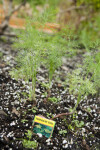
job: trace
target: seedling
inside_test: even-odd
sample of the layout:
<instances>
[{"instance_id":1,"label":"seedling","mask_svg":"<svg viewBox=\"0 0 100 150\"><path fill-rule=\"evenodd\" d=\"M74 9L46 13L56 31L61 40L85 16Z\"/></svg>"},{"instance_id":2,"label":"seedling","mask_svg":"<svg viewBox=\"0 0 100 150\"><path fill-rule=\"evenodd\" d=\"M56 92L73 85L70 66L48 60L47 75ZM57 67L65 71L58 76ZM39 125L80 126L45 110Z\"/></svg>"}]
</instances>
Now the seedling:
<instances>
[{"instance_id":1,"label":"seedling","mask_svg":"<svg viewBox=\"0 0 100 150\"><path fill-rule=\"evenodd\" d=\"M50 113L46 113L46 114L48 118L52 116L52 114Z\"/></svg>"},{"instance_id":2,"label":"seedling","mask_svg":"<svg viewBox=\"0 0 100 150\"><path fill-rule=\"evenodd\" d=\"M91 108L89 106L87 109L88 112L91 112Z\"/></svg>"},{"instance_id":3,"label":"seedling","mask_svg":"<svg viewBox=\"0 0 100 150\"><path fill-rule=\"evenodd\" d=\"M21 122L24 123L29 121L25 119L22 119Z\"/></svg>"},{"instance_id":4,"label":"seedling","mask_svg":"<svg viewBox=\"0 0 100 150\"><path fill-rule=\"evenodd\" d=\"M28 148L29 148L32 149L30 148L37 149L38 143L34 141L29 141L31 140L24 139L23 142L23 147Z\"/></svg>"},{"instance_id":5,"label":"seedling","mask_svg":"<svg viewBox=\"0 0 100 150\"><path fill-rule=\"evenodd\" d=\"M84 77L80 74L80 70L79 69L75 71L74 74L71 75L70 78L71 76L70 81L70 86L69 90L71 93L72 91L74 95L78 95L77 102L73 110L75 111L78 105L81 100L81 96L85 97L87 95L92 94L92 95L96 93L96 91L94 87L92 82L91 82L86 76L84 80Z\"/></svg>"},{"instance_id":6,"label":"seedling","mask_svg":"<svg viewBox=\"0 0 100 150\"><path fill-rule=\"evenodd\" d=\"M45 66L47 68L49 76L49 87L47 84L46 87L48 89L48 93L50 93L50 89L52 85L51 83L52 81L53 75L56 69L57 69L61 66L62 62L62 56L64 52L64 48L61 42L60 43L61 37L57 35L53 36L48 35L42 32L37 31L35 28L30 25L29 24L25 31L22 31L20 35L20 33L18 33L18 40L15 41L14 45L19 51L18 55L17 60L16 60L18 64L15 70L14 68L10 73L13 77L17 79L21 78L26 81L30 85L29 96L30 100L35 100L35 89L36 85L38 68L40 67L40 64ZM63 37L62 39L64 40Z\"/></svg>"},{"instance_id":7,"label":"seedling","mask_svg":"<svg viewBox=\"0 0 100 150\"><path fill-rule=\"evenodd\" d=\"M82 128L84 126L84 122L82 121L80 121L76 119L72 120L70 124L66 122L69 130L75 131L79 129L77 128Z\"/></svg>"},{"instance_id":8,"label":"seedling","mask_svg":"<svg viewBox=\"0 0 100 150\"><path fill-rule=\"evenodd\" d=\"M37 109L38 111L37 107L31 107L33 108L27 110L34 112L32 113L36 113Z\"/></svg>"},{"instance_id":9,"label":"seedling","mask_svg":"<svg viewBox=\"0 0 100 150\"><path fill-rule=\"evenodd\" d=\"M84 60L84 64L81 70L80 68L74 71L72 75L70 73L69 80L70 86L69 91L75 95L78 95L77 102L73 110L75 111L78 105L81 100L81 99L82 95L84 97L82 98L83 100L85 96L88 96L90 94L94 95L95 94L99 91L100 87L100 84L98 84L100 81L99 74L100 76L100 52L98 52L92 56L86 56L88 57Z\"/></svg>"},{"instance_id":10,"label":"seedling","mask_svg":"<svg viewBox=\"0 0 100 150\"><path fill-rule=\"evenodd\" d=\"M50 84L41 82L40 84L43 86L41 87L45 87L43 88L49 89L49 85ZM38 80L38 82L39 82L39 81Z\"/></svg>"},{"instance_id":11,"label":"seedling","mask_svg":"<svg viewBox=\"0 0 100 150\"><path fill-rule=\"evenodd\" d=\"M25 116L27 112L25 110L23 113L23 116Z\"/></svg>"},{"instance_id":12,"label":"seedling","mask_svg":"<svg viewBox=\"0 0 100 150\"><path fill-rule=\"evenodd\" d=\"M47 97L47 92L41 94L45 97Z\"/></svg>"},{"instance_id":13,"label":"seedling","mask_svg":"<svg viewBox=\"0 0 100 150\"><path fill-rule=\"evenodd\" d=\"M60 101L61 100L55 97L49 97L48 100L54 103L56 103Z\"/></svg>"},{"instance_id":14,"label":"seedling","mask_svg":"<svg viewBox=\"0 0 100 150\"><path fill-rule=\"evenodd\" d=\"M74 123L76 127L80 128L84 126L84 122L83 121L73 120L72 122Z\"/></svg>"},{"instance_id":15,"label":"seedling","mask_svg":"<svg viewBox=\"0 0 100 150\"><path fill-rule=\"evenodd\" d=\"M31 130L27 130L27 133L24 134L28 137L26 138L29 138L30 141L32 136L32 131Z\"/></svg>"},{"instance_id":16,"label":"seedling","mask_svg":"<svg viewBox=\"0 0 100 150\"><path fill-rule=\"evenodd\" d=\"M27 130L27 134L26 132L25 134L29 140L25 139L24 138L22 144L23 142L23 147L28 148L32 148L36 149L38 145L38 143L34 141L30 141L32 137L32 131L31 130Z\"/></svg>"},{"instance_id":17,"label":"seedling","mask_svg":"<svg viewBox=\"0 0 100 150\"><path fill-rule=\"evenodd\" d=\"M60 130L59 133L60 134L64 136L66 135L67 131L68 130Z\"/></svg>"}]
</instances>

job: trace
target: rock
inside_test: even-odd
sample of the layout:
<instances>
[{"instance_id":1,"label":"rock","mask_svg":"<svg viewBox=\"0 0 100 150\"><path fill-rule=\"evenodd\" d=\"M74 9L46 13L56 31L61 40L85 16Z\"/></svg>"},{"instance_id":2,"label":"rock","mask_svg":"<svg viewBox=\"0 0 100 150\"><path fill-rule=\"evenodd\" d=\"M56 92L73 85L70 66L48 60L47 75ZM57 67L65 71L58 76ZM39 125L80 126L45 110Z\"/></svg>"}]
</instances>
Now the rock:
<instances>
[{"instance_id":1,"label":"rock","mask_svg":"<svg viewBox=\"0 0 100 150\"><path fill-rule=\"evenodd\" d=\"M46 142L50 142L52 140L48 139L47 138Z\"/></svg>"},{"instance_id":2,"label":"rock","mask_svg":"<svg viewBox=\"0 0 100 150\"><path fill-rule=\"evenodd\" d=\"M64 148L68 148L68 144L66 144Z\"/></svg>"},{"instance_id":3,"label":"rock","mask_svg":"<svg viewBox=\"0 0 100 150\"><path fill-rule=\"evenodd\" d=\"M65 140L63 140L63 144L67 143L67 141Z\"/></svg>"},{"instance_id":4,"label":"rock","mask_svg":"<svg viewBox=\"0 0 100 150\"><path fill-rule=\"evenodd\" d=\"M37 134L41 139L42 135L41 133L37 133Z\"/></svg>"},{"instance_id":5,"label":"rock","mask_svg":"<svg viewBox=\"0 0 100 150\"><path fill-rule=\"evenodd\" d=\"M68 71L68 68L66 66L62 66L62 68L64 71Z\"/></svg>"}]
</instances>

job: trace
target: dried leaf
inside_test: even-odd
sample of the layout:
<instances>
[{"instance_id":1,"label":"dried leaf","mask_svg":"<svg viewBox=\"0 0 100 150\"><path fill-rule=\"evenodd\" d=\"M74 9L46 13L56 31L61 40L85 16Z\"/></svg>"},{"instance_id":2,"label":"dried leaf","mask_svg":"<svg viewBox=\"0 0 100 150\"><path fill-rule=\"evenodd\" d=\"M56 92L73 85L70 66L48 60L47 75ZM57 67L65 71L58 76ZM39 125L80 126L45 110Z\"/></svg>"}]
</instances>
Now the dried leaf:
<instances>
[{"instance_id":1,"label":"dried leaf","mask_svg":"<svg viewBox=\"0 0 100 150\"><path fill-rule=\"evenodd\" d=\"M13 107L12 112L13 113L17 115L19 118L20 115L18 111L17 111L15 107Z\"/></svg>"}]
</instances>

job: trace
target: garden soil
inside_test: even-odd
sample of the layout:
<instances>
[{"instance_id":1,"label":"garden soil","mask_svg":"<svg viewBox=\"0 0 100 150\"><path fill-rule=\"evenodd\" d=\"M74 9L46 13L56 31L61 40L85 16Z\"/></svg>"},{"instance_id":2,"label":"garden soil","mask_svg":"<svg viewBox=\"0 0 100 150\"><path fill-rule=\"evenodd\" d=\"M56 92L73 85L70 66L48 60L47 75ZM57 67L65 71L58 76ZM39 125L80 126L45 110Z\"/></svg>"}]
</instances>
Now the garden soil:
<instances>
[{"instance_id":1,"label":"garden soil","mask_svg":"<svg viewBox=\"0 0 100 150\"><path fill-rule=\"evenodd\" d=\"M42 66L39 70L37 77L38 80L36 86L36 102L29 101L27 97L29 90L30 86L22 80L20 79L17 81L9 75L9 71L16 66L15 58L17 51L12 49L12 44L11 39L7 39L3 38L3 40L0 40L0 51L3 55L2 60L0 57L0 150L26 150L30 149L23 146L23 139L28 139L25 133L29 130L32 130L32 125L35 115L41 115L49 119L58 114L68 112L69 108L73 108L77 100L77 98L69 93L68 86L64 81L65 81L69 72L76 68L76 64L82 63L82 54L80 53L79 55L72 58L63 58L63 65L55 73L54 78L52 82L51 97L55 97L58 99L58 103L54 103L49 101L45 102L46 94L46 88L42 86L41 82L47 83L48 75L47 70ZM35 141L38 143L37 150L99 150L100 146L100 101L99 97L94 96L94 97L90 95L89 97L85 97L84 101L81 101L77 109L77 113L74 115L64 116L55 119L56 124L52 135L51 139L48 139L42 135L38 135L33 133L31 141ZM81 120L84 124L80 128L75 125L75 121L76 119L80 124ZM33 147L29 150L34 149ZM30 82L31 85L31 79Z\"/></svg>"}]
</instances>

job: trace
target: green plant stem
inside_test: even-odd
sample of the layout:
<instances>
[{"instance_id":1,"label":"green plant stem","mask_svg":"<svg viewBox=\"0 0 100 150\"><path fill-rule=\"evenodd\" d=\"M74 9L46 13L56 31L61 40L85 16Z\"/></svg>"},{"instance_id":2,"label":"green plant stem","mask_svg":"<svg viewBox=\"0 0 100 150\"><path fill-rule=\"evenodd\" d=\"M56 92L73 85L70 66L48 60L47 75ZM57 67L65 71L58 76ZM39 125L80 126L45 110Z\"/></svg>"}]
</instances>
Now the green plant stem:
<instances>
[{"instance_id":1,"label":"green plant stem","mask_svg":"<svg viewBox=\"0 0 100 150\"><path fill-rule=\"evenodd\" d=\"M51 80L52 78L51 73L49 73L49 90L51 87Z\"/></svg>"},{"instance_id":2,"label":"green plant stem","mask_svg":"<svg viewBox=\"0 0 100 150\"><path fill-rule=\"evenodd\" d=\"M33 85L32 88L31 100L35 100L35 87Z\"/></svg>"},{"instance_id":3,"label":"green plant stem","mask_svg":"<svg viewBox=\"0 0 100 150\"><path fill-rule=\"evenodd\" d=\"M50 88L48 88L47 92L47 96L44 101L45 102L47 102L49 97L50 97L51 93L51 92Z\"/></svg>"},{"instance_id":4,"label":"green plant stem","mask_svg":"<svg viewBox=\"0 0 100 150\"><path fill-rule=\"evenodd\" d=\"M36 81L36 77L37 71L35 70L37 70L36 66L36 62L33 69L33 63L31 67L32 77L32 89L31 93L32 91L31 100L35 100L35 93Z\"/></svg>"},{"instance_id":5,"label":"green plant stem","mask_svg":"<svg viewBox=\"0 0 100 150\"><path fill-rule=\"evenodd\" d=\"M32 80L32 92L31 99L34 100L35 100L35 91L36 81L34 77Z\"/></svg>"},{"instance_id":6,"label":"green plant stem","mask_svg":"<svg viewBox=\"0 0 100 150\"><path fill-rule=\"evenodd\" d=\"M78 105L81 99L81 95L79 93L77 100L77 102L74 108L73 107L73 112L75 112Z\"/></svg>"}]
</instances>

